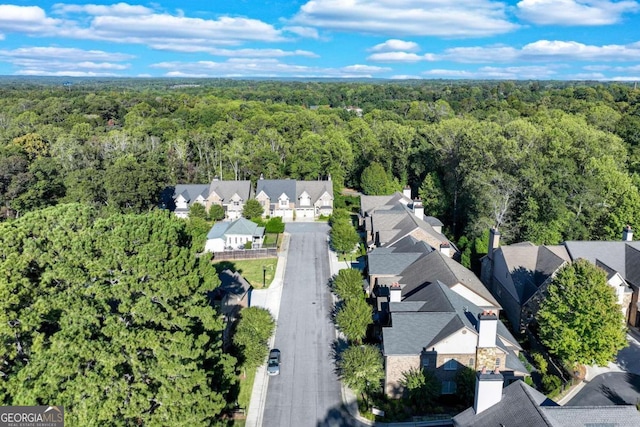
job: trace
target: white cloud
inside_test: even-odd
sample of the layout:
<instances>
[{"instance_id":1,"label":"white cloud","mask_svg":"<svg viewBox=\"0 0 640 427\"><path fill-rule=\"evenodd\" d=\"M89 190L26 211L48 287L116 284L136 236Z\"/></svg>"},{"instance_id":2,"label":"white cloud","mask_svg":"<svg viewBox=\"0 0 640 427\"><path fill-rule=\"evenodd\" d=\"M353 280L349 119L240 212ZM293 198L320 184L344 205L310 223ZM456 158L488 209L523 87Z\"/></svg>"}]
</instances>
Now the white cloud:
<instances>
[{"instance_id":1,"label":"white cloud","mask_svg":"<svg viewBox=\"0 0 640 427\"><path fill-rule=\"evenodd\" d=\"M398 63L413 63L421 61L431 61L435 59L435 55L432 54L418 55L414 53L402 52L385 52L381 53L376 53L371 55L366 59L375 62Z\"/></svg>"},{"instance_id":2,"label":"white cloud","mask_svg":"<svg viewBox=\"0 0 640 427\"><path fill-rule=\"evenodd\" d=\"M420 50L419 45L414 42L395 39L390 39L382 43L378 44L373 47L369 49L369 51L376 52L395 52L399 51L410 52L416 52Z\"/></svg>"},{"instance_id":3,"label":"white cloud","mask_svg":"<svg viewBox=\"0 0 640 427\"><path fill-rule=\"evenodd\" d=\"M541 25L568 25L585 26L608 25L617 23L621 20L623 14L640 10L639 4L635 1L626 0L620 1L598 0L522 0L517 4L518 14L522 19Z\"/></svg>"},{"instance_id":4,"label":"white cloud","mask_svg":"<svg viewBox=\"0 0 640 427\"><path fill-rule=\"evenodd\" d=\"M135 5L131 5L122 2L117 4L107 5L85 4L84 5L74 4L54 4L52 8L54 13L63 14L85 13L90 15L111 16L144 15L149 15L153 13L153 10L143 6Z\"/></svg>"},{"instance_id":5,"label":"white cloud","mask_svg":"<svg viewBox=\"0 0 640 427\"><path fill-rule=\"evenodd\" d=\"M518 26L507 19L505 3L488 0L459 0L454 2L449 0L310 0L300 8L299 12L290 21L294 23L337 31L402 36L409 35L420 36L467 37L489 36L514 31Z\"/></svg>"},{"instance_id":6,"label":"white cloud","mask_svg":"<svg viewBox=\"0 0 640 427\"><path fill-rule=\"evenodd\" d=\"M527 62L593 62L604 61L619 62L640 61L640 42L627 45L605 45L601 46L587 45L573 41L558 41L540 40L528 44L519 49L507 46L467 47L450 48L439 54L431 54L431 60L443 60L461 63L505 63L522 61Z\"/></svg>"},{"instance_id":7,"label":"white cloud","mask_svg":"<svg viewBox=\"0 0 640 427\"><path fill-rule=\"evenodd\" d=\"M313 52L302 50L296 50L290 51L279 49L226 49L196 44L172 43L160 43L150 45L152 49L178 52L191 53L203 52L214 56L235 57L264 57L268 58L277 57L298 56L303 57L316 58L319 56Z\"/></svg>"},{"instance_id":8,"label":"white cloud","mask_svg":"<svg viewBox=\"0 0 640 427\"><path fill-rule=\"evenodd\" d=\"M16 74L27 75L57 75L80 76L109 76L118 75L113 72L130 69L130 64L121 62L134 58L129 54L113 53L95 50L85 50L74 48L44 47L32 47L9 50L0 50L0 61L10 63L17 69Z\"/></svg>"},{"instance_id":9,"label":"white cloud","mask_svg":"<svg viewBox=\"0 0 640 427\"><path fill-rule=\"evenodd\" d=\"M9 33L17 32L32 35L47 35L55 32L55 29L62 25L63 21L58 20L47 17L45 12L42 8L35 6L20 6L3 4L5 5L0 5L0 32Z\"/></svg>"},{"instance_id":10,"label":"white cloud","mask_svg":"<svg viewBox=\"0 0 640 427\"><path fill-rule=\"evenodd\" d=\"M394 75L390 77L390 79L395 80L410 80L423 79L423 77L418 75Z\"/></svg>"},{"instance_id":11,"label":"white cloud","mask_svg":"<svg viewBox=\"0 0 640 427\"><path fill-rule=\"evenodd\" d=\"M320 39L317 29L309 27L297 26L288 26L283 28L283 30L297 35L302 37L314 39Z\"/></svg>"},{"instance_id":12,"label":"white cloud","mask_svg":"<svg viewBox=\"0 0 640 427\"><path fill-rule=\"evenodd\" d=\"M185 17L183 13L171 14L156 11L147 7L119 3L111 5L102 5L88 4L84 5L62 4L54 4L53 11L66 19L51 19L42 8L34 6L24 7L12 5L0 5L0 33L19 33L36 36L62 37L72 39L92 40L147 45L159 44L174 45L178 44L207 47L236 46L248 42L260 42L267 43L287 41L282 31L267 23L260 20L241 17L222 16L215 19L208 19ZM318 30L293 27L296 32L311 35Z\"/></svg>"},{"instance_id":13,"label":"white cloud","mask_svg":"<svg viewBox=\"0 0 640 427\"><path fill-rule=\"evenodd\" d=\"M272 77L282 76L299 77L367 78L390 70L386 68L356 64L339 68L325 68L283 63L276 59L254 58L231 58L223 62L206 61L188 62L171 61L154 64L150 67L166 70L164 75L168 77Z\"/></svg>"},{"instance_id":14,"label":"white cloud","mask_svg":"<svg viewBox=\"0 0 640 427\"><path fill-rule=\"evenodd\" d=\"M557 73L552 67L538 66L515 66L511 67L482 67L476 70L437 69L427 70L421 74L431 77L450 78L475 79L507 79L511 80L522 79L551 79L557 77Z\"/></svg>"}]
</instances>

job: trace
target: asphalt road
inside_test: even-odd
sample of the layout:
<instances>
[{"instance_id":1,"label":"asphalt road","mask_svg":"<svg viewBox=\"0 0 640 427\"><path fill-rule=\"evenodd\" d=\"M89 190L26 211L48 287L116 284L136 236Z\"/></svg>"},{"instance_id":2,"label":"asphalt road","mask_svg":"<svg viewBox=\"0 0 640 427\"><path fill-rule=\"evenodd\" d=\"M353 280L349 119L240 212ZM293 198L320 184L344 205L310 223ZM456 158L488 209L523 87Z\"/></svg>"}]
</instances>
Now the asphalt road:
<instances>
[{"instance_id":1,"label":"asphalt road","mask_svg":"<svg viewBox=\"0 0 640 427\"><path fill-rule=\"evenodd\" d=\"M336 375L332 352L332 345L335 339L335 331L329 317L332 304L331 296L327 283L330 277L330 270L327 249L327 239L329 228L326 224L312 223L292 223L286 225L286 231L291 234L275 341L275 347L282 351L280 375L270 377L268 387L263 418L263 427L314 426L350 426L350 418L342 408L341 387Z\"/></svg>"}]
</instances>

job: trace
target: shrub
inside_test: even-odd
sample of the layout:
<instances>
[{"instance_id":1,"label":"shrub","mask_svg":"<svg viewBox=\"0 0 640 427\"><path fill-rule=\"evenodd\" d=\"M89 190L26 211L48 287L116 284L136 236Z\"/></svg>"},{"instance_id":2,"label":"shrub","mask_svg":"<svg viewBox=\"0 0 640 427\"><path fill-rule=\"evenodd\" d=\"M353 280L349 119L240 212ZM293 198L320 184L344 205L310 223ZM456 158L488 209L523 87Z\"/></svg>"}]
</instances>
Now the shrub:
<instances>
[{"instance_id":1,"label":"shrub","mask_svg":"<svg viewBox=\"0 0 640 427\"><path fill-rule=\"evenodd\" d=\"M542 380L542 385L544 393L550 396L550 398L553 393L554 396L558 394L558 390L561 386L561 382L560 378L551 374L543 375Z\"/></svg>"}]
</instances>

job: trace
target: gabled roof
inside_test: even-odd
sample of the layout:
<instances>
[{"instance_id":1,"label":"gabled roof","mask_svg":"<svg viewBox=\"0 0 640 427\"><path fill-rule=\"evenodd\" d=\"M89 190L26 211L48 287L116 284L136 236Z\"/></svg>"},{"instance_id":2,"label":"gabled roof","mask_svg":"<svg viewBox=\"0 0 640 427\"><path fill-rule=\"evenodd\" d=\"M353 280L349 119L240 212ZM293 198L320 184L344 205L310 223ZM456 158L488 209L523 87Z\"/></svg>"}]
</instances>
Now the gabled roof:
<instances>
[{"instance_id":1,"label":"gabled roof","mask_svg":"<svg viewBox=\"0 0 640 427\"><path fill-rule=\"evenodd\" d=\"M480 280L476 277L474 273L456 261L444 255L438 251L432 251L408 265L406 269L399 273L401 277L400 283L405 284L402 293L404 300L411 301L425 301L425 295L421 295L426 286L432 283L440 282L450 287L459 283L461 284L496 307L501 307L493 296Z\"/></svg>"},{"instance_id":2,"label":"gabled roof","mask_svg":"<svg viewBox=\"0 0 640 427\"><path fill-rule=\"evenodd\" d=\"M264 228L259 226L255 223L245 218L242 217L229 223L229 227L226 231L226 235L232 234L237 235L246 235L257 236L260 230L264 230Z\"/></svg>"},{"instance_id":3,"label":"gabled roof","mask_svg":"<svg viewBox=\"0 0 640 427\"><path fill-rule=\"evenodd\" d=\"M640 425L640 415L633 405L624 405L600 407L595 406L583 407L561 406L521 381L516 381L503 389L502 398L499 402L477 415L472 407L457 415L453 418L454 426L461 427L494 427L502 425L507 426L513 425L516 420L519 427L570 427L603 426L631 427Z\"/></svg>"},{"instance_id":4,"label":"gabled roof","mask_svg":"<svg viewBox=\"0 0 640 427\"><path fill-rule=\"evenodd\" d=\"M216 222L207 234L207 239L213 239L220 238L224 239L226 235L234 234L235 235L241 235L262 236L264 233L264 227L260 227L255 223L242 217L231 222Z\"/></svg>"},{"instance_id":5,"label":"gabled roof","mask_svg":"<svg viewBox=\"0 0 640 427\"><path fill-rule=\"evenodd\" d=\"M552 246L536 246L529 242L525 242L519 244L504 246L499 248L503 255L507 268L510 273L513 282L513 286L505 286L515 299L521 304L527 301L548 278L560 267L566 262L570 261L569 253L562 245Z\"/></svg>"},{"instance_id":6,"label":"gabled roof","mask_svg":"<svg viewBox=\"0 0 640 427\"><path fill-rule=\"evenodd\" d=\"M513 425L516 419L518 427L536 427L553 426L544 414L541 408L559 406L554 402L522 381L516 381L503 389L503 395L501 401L477 415L472 407L457 415L453 419L455 426L464 427L494 427L502 425L508 426Z\"/></svg>"},{"instance_id":7,"label":"gabled roof","mask_svg":"<svg viewBox=\"0 0 640 427\"><path fill-rule=\"evenodd\" d=\"M443 339L464 328L476 331L477 317L483 310L448 288L445 284L439 282L426 288L425 293L426 299L422 302L407 302L390 303L392 326L383 328L383 350L385 355L403 355L420 354L425 347L431 347ZM498 321L497 335L505 337L508 342L518 343L501 321Z\"/></svg>"},{"instance_id":8,"label":"gabled roof","mask_svg":"<svg viewBox=\"0 0 640 427\"><path fill-rule=\"evenodd\" d=\"M364 195L360 196L361 212L363 216L371 215L372 212L376 210L383 210L391 208L395 206L400 202L406 205L406 204L411 203L411 199L407 198L401 192L395 192L394 194L382 196L370 196Z\"/></svg>"},{"instance_id":9,"label":"gabled roof","mask_svg":"<svg viewBox=\"0 0 640 427\"><path fill-rule=\"evenodd\" d=\"M309 194L312 204L316 202L325 192L329 194L332 199L333 197L333 185L332 181L324 180L326 181L296 181L296 186L295 201L297 208L299 205L299 198L302 193L306 191L308 195Z\"/></svg>"},{"instance_id":10,"label":"gabled roof","mask_svg":"<svg viewBox=\"0 0 640 427\"><path fill-rule=\"evenodd\" d=\"M280 197L283 193L286 194L290 201L295 201L296 197L296 180L289 179L279 180L273 180L261 179L257 181L256 196L263 192L269 197L271 203L277 203Z\"/></svg>"},{"instance_id":11,"label":"gabled roof","mask_svg":"<svg viewBox=\"0 0 640 427\"><path fill-rule=\"evenodd\" d=\"M241 199L245 201L251 197L251 182L247 180L229 181L219 180L213 180L209 186L209 194L215 193L224 201L229 201L234 194L238 194Z\"/></svg>"},{"instance_id":12,"label":"gabled roof","mask_svg":"<svg viewBox=\"0 0 640 427\"><path fill-rule=\"evenodd\" d=\"M383 251L377 251L382 248L378 248L368 253L368 266L370 275L396 275L401 273L406 267L412 263L422 255L421 253L399 253Z\"/></svg>"},{"instance_id":13,"label":"gabled roof","mask_svg":"<svg viewBox=\"0 0 640 427\"><path fill-rule=\"evenodd\" d=\"M582 258L602 267L606 266L605 270L618 272L627 282L640 286L640 241L569 241L564 243L572 260Z\"/></svg>"},{"instance_id":14,"label":"gabled roof","mask_svg":"<svg viewBox=\"0 0 640 427\"><path fill-rule=\"evenodd\" d=\"M209 194L208 190L209 186L206 184L177 184L175 187L173 197L174 201L178 196L182 196L186 200L189 205L196 200L198 196L202 196L206 200Z\"/></svg>"}]
</instances>

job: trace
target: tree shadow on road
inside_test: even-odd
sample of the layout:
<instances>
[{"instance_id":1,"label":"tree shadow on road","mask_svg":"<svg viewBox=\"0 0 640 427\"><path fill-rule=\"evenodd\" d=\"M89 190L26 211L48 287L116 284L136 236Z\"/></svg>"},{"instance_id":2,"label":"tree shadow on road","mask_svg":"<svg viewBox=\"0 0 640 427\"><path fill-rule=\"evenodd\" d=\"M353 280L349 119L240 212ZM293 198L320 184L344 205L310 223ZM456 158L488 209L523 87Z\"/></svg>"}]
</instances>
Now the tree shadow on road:
<instances>
[{"instance_id":1,"label":"tree shadow on road","mask_svg":"<svg viewBox=\"0 0 640 427\"><path fill-rule=\"evenodd\" d=\"M331 408L323 419L317 423L317 427L352 427L357 425L352 418L345 409L343 406Z\"/></svg>"}]
</instances>

